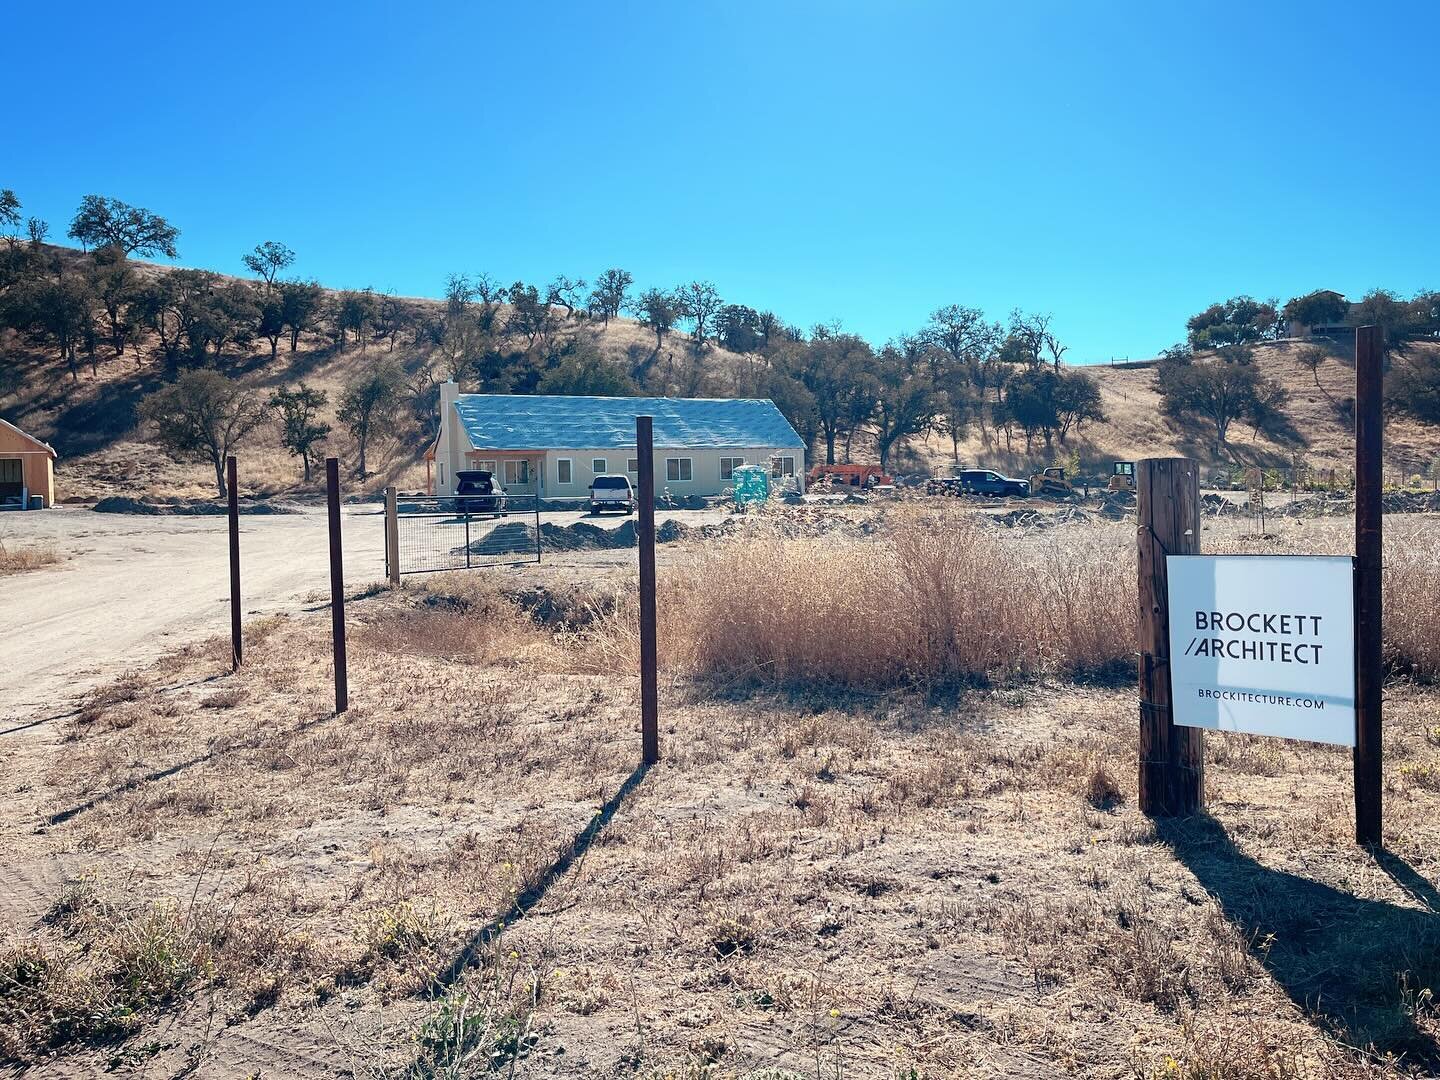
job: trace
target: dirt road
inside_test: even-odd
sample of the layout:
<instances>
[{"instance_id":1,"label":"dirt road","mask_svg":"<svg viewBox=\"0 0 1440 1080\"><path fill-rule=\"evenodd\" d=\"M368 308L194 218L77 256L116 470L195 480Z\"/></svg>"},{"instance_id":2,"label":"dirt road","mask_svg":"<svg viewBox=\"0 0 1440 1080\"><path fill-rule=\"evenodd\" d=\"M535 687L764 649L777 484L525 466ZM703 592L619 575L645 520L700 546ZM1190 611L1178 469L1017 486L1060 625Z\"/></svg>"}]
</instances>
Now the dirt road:
<instances>
[{"instance_id":1,"label":"dirt road","mask_svg":"<svg viewBox=\"0 0 1440 1080\"><path fill-rule=\"evenodd\" d=\"M10 545L49 544L63 560L55 566L0 579L0 730L66 712L79 694L188 642L229 631L227 530L224 517L103 515L87 509L59 508L39 513L15 513L0 517L0 536ZM294 612L325 603L329 587L327 526L324 508L307 507L294 514L241 517L242 603L246 618L285 611ZM345 507L343 529L347 593L384 579L383 518L373 505ZM659 513L691 523L723 517L719 511ZM542 520L568 526L583 517L578 512L542 514ZM611 517L599 523L614 528L624 520ZM615 552L615 558L634 557L633 552Z\"/></svg>"},{"instance_id":2,"label":"dirt road","mask_svg":"<svg viewBox=\"0 0 1440 1080\"><path fill-rule=\"evenodd\" d=\"M226 631L229 621L227 531L224 517L153 517L101 514L85 509L59 508L41 513L7 515L0 522L7 544L50 544L63 561L57 566L0 579L0 723L66 711L74 696L119 673L148 662L183 643ZM298 514L241 517L242 595L246 617L297 608L308 597L328 589L327 529L324 509L308 508ZM383 520L368 506L347 509L343 525L347 589L383 578Z\"/></svg>"}]
</instances>

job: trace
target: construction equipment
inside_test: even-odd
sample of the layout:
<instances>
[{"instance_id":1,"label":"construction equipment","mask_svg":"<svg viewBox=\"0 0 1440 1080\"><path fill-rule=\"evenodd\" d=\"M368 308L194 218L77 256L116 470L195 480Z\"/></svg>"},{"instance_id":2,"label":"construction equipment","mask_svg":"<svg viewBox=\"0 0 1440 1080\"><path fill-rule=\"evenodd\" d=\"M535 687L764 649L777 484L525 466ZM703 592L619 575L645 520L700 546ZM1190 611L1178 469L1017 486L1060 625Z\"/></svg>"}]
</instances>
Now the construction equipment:
<instances>
[{"instance_id":1,"label":"construction equipment","mask_svg":"<svg viewBox=\"0 0 1440 1080\"><path fill-rule=\"evenodd\" d=\"M1029 482L1031 494L1044 497L1061 498L1071 498L1074 493L1073 485L1066 477L1064 467L1053 466L1031 475Z\"/></svg>"},{"instance_id":2,"label":"construction equipment","mask_svg":"<svg viewBox=\"0 0 1440 1080\"><path fill-rule=\"evenodd\" d=\"M894 480L877 465L833 464L822 464L811 467L807 479L807 487L814 485L822 480L827 480L835 487L846 486L865 489L883 486L893 486Z\"/></svg>"},{"instance_id":3,"label":"construction equipment","mask_svg":"<svg viewBox=\"0 0 1440 1080\"><path fill-rule=\"evenodd\" d=\"M1107 486L1107 491L1134 491L1136 486L1135 475L1135 463L1131 461L1114 461L1112 468L1112 473Z\"/></svg>"}]
</instances>

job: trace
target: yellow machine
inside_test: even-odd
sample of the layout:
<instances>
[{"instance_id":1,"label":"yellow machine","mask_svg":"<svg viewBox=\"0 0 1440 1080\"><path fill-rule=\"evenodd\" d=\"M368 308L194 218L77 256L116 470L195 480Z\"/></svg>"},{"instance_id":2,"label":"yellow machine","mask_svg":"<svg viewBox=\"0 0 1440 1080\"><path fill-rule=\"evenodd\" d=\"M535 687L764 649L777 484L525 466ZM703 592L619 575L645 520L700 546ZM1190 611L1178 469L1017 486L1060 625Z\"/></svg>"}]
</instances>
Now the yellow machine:
<instances>
[{"instance_id":1,"label":"yellow machine","mask_svg":"<svg viewBox=\"0 0 1440 1080\"><path fill-rule=\"evenodd\" d=\"M1107 490L1112 491L1134 491L1136 486L1135 475L1135 463L1131 461L1115 461L1113 465L1113 471L1108 483Z\"/></svg>"},{"instance_id":2,"label":"yellow machine","mask_svg":"<svg viewBox=\"0 0 1440 1080\"><path fill-rule=\"evenodd\" d=\"M1042 471L1031 475L1029 479L1031 495L1061 498L1070 498L1074 492L1073 484L1067 479L1063 467L1047 467Z\"/></svg>"}]
</instances>

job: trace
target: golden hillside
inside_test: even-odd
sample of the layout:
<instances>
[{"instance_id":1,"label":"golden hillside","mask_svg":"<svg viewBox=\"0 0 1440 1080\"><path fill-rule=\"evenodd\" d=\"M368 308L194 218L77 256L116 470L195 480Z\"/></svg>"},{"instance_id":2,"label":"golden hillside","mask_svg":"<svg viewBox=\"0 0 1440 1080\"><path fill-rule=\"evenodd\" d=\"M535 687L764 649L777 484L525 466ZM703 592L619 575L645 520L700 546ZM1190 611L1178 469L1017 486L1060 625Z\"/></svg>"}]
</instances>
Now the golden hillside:
<instances>
[{"instance_id":1,"label":"golden hillside","mask_svg":"<svg viewBox=\"0 0 1440 1080\"><path fill-rule=\"evenodd\" d=\"M1353 464L1353 429L1343 405L1354 393L1353 358L1344 347L1333 350L1315 377L1297 362L1298 342L1259 345L1254 363L1289 391L1283 428L1257 437L1238 420L1229 432L1228 455L1216 455L1212 428L1201 419L1178 422L1162 415L1154 368L1086 367L1100 387L1107 419L1087 426L1048 452L1038 440L1028 453L1023 442L974 425L955 455L948 437L938 434L914 440L897 456L893 472L943 471L956 462L983 464L1021 475L1078 453L1084 472L1107 475L1111 461L1170 455L1192 456L1205 464L1208 476L1235 464L1287 468L1298 462L1316 470L1348 470ZM165 497L210 497L214 485L207 465L173 460L137 427L135 409L141 398L163 385L165 375L152 340L141 338L119 358L102 346L93 369L85 359L73 375L52 350L42 349L0 329L0 415L57 446L57 495L62 500L81 501L116 493ZM353 466L354 443L334 417L344 383L380 360L395 360L418 386L429 363L444 378L443 350L419 332L407 330L396 337L338 346L322 333L304 334L293 354L284 339L274 360L264 339L226 354L224 373L265 394L303 381L329 395L321 418L334 426L327 451ZM709 344L698 355L688 334L673 330L658 350L652 331L635 321L620 317L606 324L577 315L560 321L554 340L583 344L624 374L644 373L647 391L682 396L752 395L763 361ZM434 430L434 414L406 407L395 429L370 447L371 477L346 481L352 492L372 492L389 483L415 489L424 483L423 451ZM255 495L303 491L301 463L283 449L273 425L252 436L241 453L241 490ZM1440 452L1440 429L1405 419L1392 419L1387 426L1387 469L1424 475ZM433 298L395 298L420 322L440 319L445 304ZM46 247L45 254L77 264L87 257L72 248ZM873 449L862 435L852 442L855 461L873 461ZM137 261L133 264L142 276L165 274L170 268ZM1415 349L1440 349L1440 344L1418 344Z\"/></svg>"},{"instance_id":2,"label":"golden hillside","mask_svg":"<svg viewBox=\"0 0 1440 1080\"><path fill-rule=\"evenodd\" d=\"M144 338L118 358L102 347L94 371L83 356L75 376L53 351L36 348L9 331L0 330L0 415L56 447L59 454L56 472L57 500L82 501L117 493L158 497L214 497L214 483L208 465L176 460L152 443L136 422L137 403L165 383L153 340ZM428 360L436 363L438 377L445 377L434 344L406 330L393 342L368 340L340 348L321 334L303 334L293 354L284 339L272 361L268 341L258 339L246 348L232 350L221 370L263 394L303 381L329 396L320 418L334 426L326 451L352 466L355 446L336 418L337 402L345 382L380 360L394 360L414 379ZM654 333L634 320L618 317L607 324L577 316L560 322L556 340L582 340L594 346L601 356L627 373L648 364L648 385L663 393L690 396L720 396L740 392L734 376L743 369L744 359L711 343L697 361L689 334L672 330L657 351ZM391 483L416 489L424 483L423 450L434 433L434 417L417 417L406 407L396 430L370 447L370 478L346 480L348 490L373 492ZM283 449L276 428L267 425L248 440L239 456L241 491L250 495L303 491L301 462ZM439 318L445 303L433 298L397 297L417 315ZM71 248L47 248L47 253L74 262L86 257ZM131 260L142 275L164 274L169 268ZM499 319L508 315L508 306L500 305Z\"/></svg>"},{"instance_id":3,"label":"golden hillside","mask_svg":"<svg viewBox=\"0 0 1440 1080\"><path fill-rule=\"evenodd\" d=\"M1077 451L1086 471L1107 474L1110 461L1172 455L1193 457L1215 472L1234 463L1287 469L1297 461L1312 469L1345 471L1354 467L1354 424L1340 406L1356 394L1353 351L1335 348L1318 370L1318 381L1295 359L1302 342L1279 342L1257 346L1254 361L1265 375L1278 381L1290 394L1285 410L1289 431L1256 438L1246 423L1235 421L1226 440L1233 460L1215 455L1213 426L1198 418L1191 422L1178 422L1163 415L1154 368L1089 367L1085 369L1099 384L1108 420L1087 426L1054 451L1057 459ZM1386 469L1425 475L1440 452L1440 428L1405 418L1391 417L1386 426ZM960 446L960 460L1020 472L1048 463L1038 441L1028 458L1020 439L1008 453L1002 436L985 441L976 429ZM938 469L953 463L950 439L936 435L917 448L925 465ZM1440 349L1440 345L1423 343L1410 346L1417 350Z\"/></svg>"}]
</instances>

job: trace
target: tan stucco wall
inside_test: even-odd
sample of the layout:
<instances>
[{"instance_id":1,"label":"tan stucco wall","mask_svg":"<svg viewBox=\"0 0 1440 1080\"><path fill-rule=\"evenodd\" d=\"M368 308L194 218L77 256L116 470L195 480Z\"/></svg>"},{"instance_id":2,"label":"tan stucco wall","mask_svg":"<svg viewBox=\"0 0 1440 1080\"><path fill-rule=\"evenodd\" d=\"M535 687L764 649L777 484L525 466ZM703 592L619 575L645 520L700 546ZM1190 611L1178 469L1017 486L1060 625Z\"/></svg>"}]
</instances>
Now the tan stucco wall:
<instances>
[{"instance_id":1,"label":"tan stucco wall","mask_svg":"<svg viewBox=\"0 0 1440 1080\"><path fill-rule=\"evenodd\" d=\"M42 444L6 425L0 425L0 458L19 458L22 462L23 482L29 493L43 495L46 507L54 505L53 459L49 450Z\"/></svg>"}]
</instances>

